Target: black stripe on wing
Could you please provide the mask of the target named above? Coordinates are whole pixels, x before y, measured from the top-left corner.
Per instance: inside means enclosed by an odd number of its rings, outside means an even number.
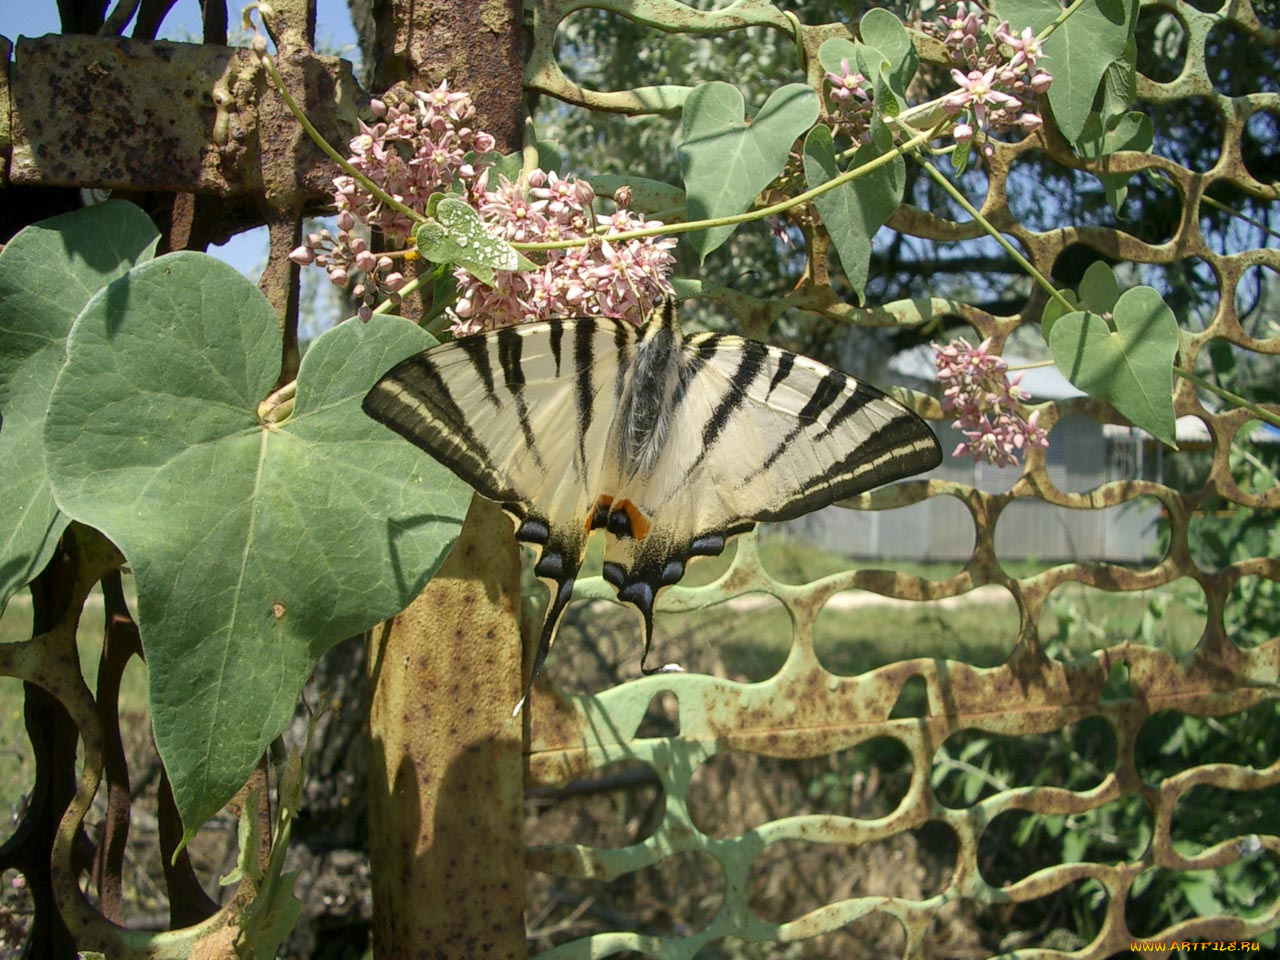
[[[578,438],[577,451],[579,476],[585,478],[587,474],[587,463],[586,438],[591,424],[596,390],[593,380],[594,352],[592,341],[593,326],[584,322],[574,326],[573,368],[572,373],[576,383],[577,419]]]
[[[755,380],[763,367],[770,350],[763,344],[749,340],[743,342],[739,364],[731,376],[726,390],[701,430],[702,448],[690,469],[690,473],[700,465],[723,435],[732,417],[749,399],[748,389]]]
[[[440,374],[437,364],[428,351],[405,360],[395,366],[376,383],[362,402],[362,409],[372,418],[388,427],[438,460],[486,497],[501,502],[517,500],[517,494],[508,488]],[[487,393],[493,394],[491,379],[486,386]]]
[[[524,396],[525,376],[521,358],[525,338],[513,327],[500,328],[496,335],[499,359],[503,372],[505,385],[512,395],[523,439],[538,468],[545,472],[546,466],[541,455],[532,426],[528,405]]]
[[[891,417],[845,455],[831,463],[827,469],[805,481],[796,493],[774,508],[762,511],[754,518],[758,521],[779,521],[791,519],[890,482],[931,470],[941,462],[942,454],[937,438],[927,424],[912,412],[860,383],[857,393],[869,396],[860,405],[878,404]]]

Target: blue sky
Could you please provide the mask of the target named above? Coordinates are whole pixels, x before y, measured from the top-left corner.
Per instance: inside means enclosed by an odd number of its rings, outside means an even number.
[[[35,37],[61,32],[56,0],[0,0],[0,34],[15,42],[19,36]],[[317,0],[317,46],[324,52],[351,58],[355,43],[355,35],[345,0]],[[209,252],[225,260],[243,272],[254,277],[266,255],[267,242],[264,228],[238,235],[221,248],[211,248]],[[158,33],[162,39],[189,41],[200,38],[200,0],[177,0]],[[230,25],[239,25],[243,1],[230,0],[228,13]]]

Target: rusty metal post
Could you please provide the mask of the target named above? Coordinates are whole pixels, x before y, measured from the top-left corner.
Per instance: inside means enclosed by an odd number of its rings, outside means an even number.
[[[520,567],[510,521],[496,505],[475,497],[453,553],[411,607],[376,632],[371,649],[370,851],[374,901],[373,947],[380,960],[429,956],[438,960],[525,958],[523,840],[522,836],[523,750],[521,718],[510,716],[521,692]]]
[[[519,625],[519,558],[509,519],[494,505],[476,498],[452,554],[419,599],[373,637],[369,659],[373,689],[370,716],[370,852],[373,881],[373,947],[379,960],[430,957],[442,960],[524,958],[523,723],[510,715],[522,688],[522,646]],[[493,134],[501,150],[518,149],[523,109],[522,17],[520,0],[496,0],[479,4],[456,0],[392,0],[379,15],[372,60],[375,91],[401,82],[411,90],[432,89],[446,78],[453,89],[470,91],[478,107],[477,125]]]

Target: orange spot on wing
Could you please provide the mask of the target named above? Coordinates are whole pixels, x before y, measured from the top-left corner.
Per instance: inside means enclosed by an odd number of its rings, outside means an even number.
[[[650,521],[640,509],[629,500],[619,501],[614,509],[621,510],[626,513],[634,539],[639,540],[645,539],[651,527]]]

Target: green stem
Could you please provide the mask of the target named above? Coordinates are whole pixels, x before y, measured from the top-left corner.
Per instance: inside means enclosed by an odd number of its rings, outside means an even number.
[[[1046,27],[1037,35],[1037,39],[1042,42],[1060,27],[1070,17],[1087,2],[1091,2],[1091,0],[1073,0],[1073,2],[1058,15],[1053,22]]]
[[[1001,246],[1033,279],[1068,311],[1073,311],[1078,308],[1069,302],[1061,292],[1029,261],[980,213],[956,187],[927,160],[920,158],[918,162],[928,175],[933,179]]]
[[[620,241],[658,235],[672,235],[699,231],[719,226],[734,225],[780,213],[810,201],[816,197],[874,171],[926,143],[934,134],[930,131],[921,133],[890,151],[875,158],[820,185],[786,200],[762,208],[731,216],[647,228],[606,235],[605,240]],[[513,248],[523,251],[536,251],[568,248],[586,245],[598,238],[585,238],[569,241],[520,243],[509,242]]]
[[[1275,471],[1246,448],[1238,439],[1238,434],[1231,442],[1232,449],[1250,465],[1270,479],[1271,486],[1280,485],[1280,480]]]
[[[1280,427],[1280,415],[1260,406],[1256,403],[1217,385],[1196,374],[1176,366],[1173,369],[1175,374],[1237,406],[1246,409],[1265,422],[1273,426]]]
[[[1219,209],[1240,220],[1263,231],[1267,235],[1276,239],[1280,239],[1280,233],[1271,228],[1268,224],[1247,215],[1226,204],[1202,194],[1200,203]]]
[[[263,54],[261,60],[275,88],[291,112],[316,145],[346,173],[354,178],[373,196],[383,204],[416,222],[425,222],[425,217],[384,191],[353,166],[336,150],[326,140],[308,119],[288,90],[271,57]]]

